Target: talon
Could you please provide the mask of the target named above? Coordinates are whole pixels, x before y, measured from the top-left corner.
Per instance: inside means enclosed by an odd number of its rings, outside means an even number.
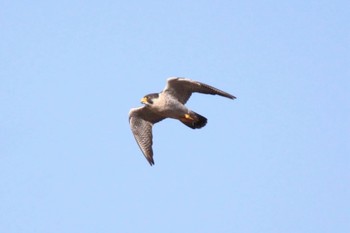
[[[192,118],[189,114],[185,114],[185,119],[194,120],[196,120]]]

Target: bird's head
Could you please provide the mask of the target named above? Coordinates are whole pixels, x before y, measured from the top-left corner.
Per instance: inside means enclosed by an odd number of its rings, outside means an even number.
[[[153,94],[149,94],[145,96],[141,99],[141,103],[147,105],[152,105],[156,99],[157,100],[159,98],[159,94],[157,93],[151,93]]]

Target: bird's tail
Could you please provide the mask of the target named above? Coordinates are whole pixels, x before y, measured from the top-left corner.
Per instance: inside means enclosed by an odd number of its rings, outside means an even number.
[[[198,129],[204,127],[207,123],[207,118],[199,114],[192,111],[188,113],[190,114],[185,114],[185,116],[179,120],[187,126],[193,129]]]

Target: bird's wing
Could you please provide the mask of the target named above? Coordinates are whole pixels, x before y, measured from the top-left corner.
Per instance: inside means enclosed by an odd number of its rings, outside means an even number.
[[[130,110],[129,115],[129,121],[132,132],[141,150],[151,166],[154,164],[153,156],[152,143],[153,145],[152,138],[152,125],[164,119],[163,117],[157,115],[150,110],[144,106],[145,107],[135,108]]]
[[[185,104],[188,100],[190,97],[192,93],[196,92],[205,94],[218,95],[232,99],[235,99],[236,97],[232,95],[209,85],[199,82],[184,78],[172,77],[167,80],[167,84],[163,92],[169,94],[178,99],[181,103]]]

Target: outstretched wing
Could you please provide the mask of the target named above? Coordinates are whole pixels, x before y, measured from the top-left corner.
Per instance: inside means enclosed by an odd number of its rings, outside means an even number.
[[[199,82],[184,78],[172,77],[167,80],[167,84],[163,92],[165,92],[169,94],[178,99],[181,103],[185,104],[188,100],[190,97],[192,93],[196,92],[205,94],[218,95],[232,99],[235,99],[236,97],[230,94],[209,85]]]
[[[164,119],[163,117],[157,115],[144,106],[145,107],[135,108],[130,110],[129,115],[129,123],[133,134],[141,150],[151,166],[154,165],[152,145],[153,144],[152,137],[152,125]]]

